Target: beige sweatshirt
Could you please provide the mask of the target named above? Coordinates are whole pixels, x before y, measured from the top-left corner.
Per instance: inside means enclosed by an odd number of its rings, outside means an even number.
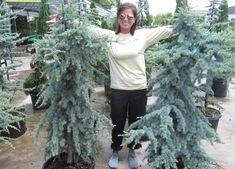
[[[136,90],[143,89],[147,88],[147,83],[145,62],[144,53],[147,48],[160,40],[168,37],[173,30],[169,27],[160,27],[148,29],[140,29],[135,31],[134,35],[119,33],[117,36],[114,31],[93,27],[90,29],[98,35],[103,35],[108,36],[110,41],[109,46],[109,52],[108,54],[109,58],[109,62],[111,81],[111,88],[115,89],[128,90]]]

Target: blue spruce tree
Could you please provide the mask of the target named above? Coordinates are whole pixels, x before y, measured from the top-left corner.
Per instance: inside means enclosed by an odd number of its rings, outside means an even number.
[[[105,38],[99,38],[91,32],[87,30],[88,22],[82,15],[78,16],[79,11],[77,10],[78,4],[68,4],[64,6],[65,12],[62,11],[60,17],[64,12],[64,17],[60,20],[52,25],[50,34],[45,35],[43,39],[38,41],[36,45],[36,54],[35,59],[50,61],[51,66],[47,73],[48,81],[42,93],[45,103],[50,99],[51,105],[47,111],[41,118],[37,131],[37,136],[43,127],[43,126],[47,125],[47,130],[48,134],[45,149],[45,156],[49,157],[53,156],[60,157],[61,153],[65,153],[67,166],[73,165],[77,167],[85,160],[89,165],[84,168],[92,167],[93,161],[96,154],[97,155],[99,139],[111,123],[107,117],[100,113],[92,109],[89,94],[93,87],[92,82],[92,72],[94,69],[92,65],[95,65],[95,63],[101,56],[106,54],[106,42]]]
[[[5,80],[5,78],[6,74],[9,78],[9,74],[18,67],[22,65],[20,61],[16,60],[15,59],[13,64],[13,54],[11,50],[15,47],[17,42],[21,41],[18,37],[19,35],[15,33],[12,33],[11,28],[11,21],[15,16],[15,14],[11,12],[9,7],[6,2],[0,2],[0,63],[0,118],[0,141],[2,141],[6,144],[12,146],[11,142],[9,141],[12,139],[7,136],[10,131],[8,130],[13,129],[19,129],[20,123],[23,120],[25,120],[25,116],[26,115],[21,112],[19,112],[17,106],[13,105],[11,101],[14,95],[15,88],[14,84],[7,85],[6,82],[10,82]],[[16,112],[13,115],[12,112]],[[14,125],[16,122],[17,126]],[[20,115],[22,116],[17,116]]]
[[[11,20],[15,18],[16,17],[14,13],[12,13],[9,7],[6,2],[2,2],[1,4],[0,2],[0,58],[1,62],[0,65],[0,86],[3,87],[4,79],[3,75],[5,75],[9,76],[9,71],[14,69],[19,66],[20,66],[19,61],[14,64],[10,65],[12,66],[7,66],[8,64],[13,62],[13,54],[12,50],[16,45],[18,42],[23,41],[18,38],[20,36],[16,33],[13,33],[11,29]]]
[[[204,150],[201,141],[206,140],[212,143],[216,141],[220,141],[216,133],[209,125],[208,121],[202,112],[197,107],[195,95],[193,93],[204,88],[209,88],[206,84],[198,85],[198,80],[206,76],[205,72],[212,70],[216,63],[212,61],[213,54],[219,49],[217,45],[221,43],[220,37],[210,37],[214,36],[200,28],[198,23],[196,23],[197,19],[191,12],[186,9],[185,11],[180,10],[173,22],[173,34],[178,35],[166,43],[155,48],[152,56],[156,62],[160,61],[165,64],[156,77],[153,78],[151,83],[155,86],[150,93],[157,98],[155,102],[148,107],[148,114],[132,125],[129,129],[127,135],[127,142],[131,142],[134,138],[137,143],[143,135],[147,135],[150,141],[146,151],[145,160],[146,158],[150,169],[170,169],[174,168],[197,169],[208,169],[212,167],[210,163],[211,159]]]

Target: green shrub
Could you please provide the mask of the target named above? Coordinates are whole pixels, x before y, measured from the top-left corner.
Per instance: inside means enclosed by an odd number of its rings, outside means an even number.
[[[29,94],[38,95],[42,89],[43,85],[45,84],[47,80],[45,74],[44,76],[43,72],[47,67],[47,66],[46,62],[42,61],[38,61],[34,62],[33,61],[30,63],[30,67],[34,70],[26,78],[23,84],[23,88],[25,89],[25,94],[27,95]]]

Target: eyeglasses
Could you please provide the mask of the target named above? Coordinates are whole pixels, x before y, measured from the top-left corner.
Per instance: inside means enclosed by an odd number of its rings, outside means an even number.
[[[135,18],[134,17],[132,14],[124,15],[126,14],[120,14],[118,18],[121,20],[125,20],[126,17],[128,21],[129,19],[129,21]]]

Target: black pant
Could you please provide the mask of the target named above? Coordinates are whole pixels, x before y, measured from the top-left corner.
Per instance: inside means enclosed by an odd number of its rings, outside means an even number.
[[[130,90],[122,90],[112,89],[111,96],[111,115],[112,123],[115,125],[112,131],[112,141],[111,148],[114,150],[122,150],[122,145],[121,147],[123,137],[119,135],[123,134],[124,129],[127,117],[128,119],[128,123],[129,125],[136,121],[139,117],[143,116],[146,112],[147,94],[147,89],[128,91]],[[127,145],[129,149],[130,148],[133,149],[137,149],[141,147],[140,143],[134,146],[134,142],[131,142],[133,143]]]

